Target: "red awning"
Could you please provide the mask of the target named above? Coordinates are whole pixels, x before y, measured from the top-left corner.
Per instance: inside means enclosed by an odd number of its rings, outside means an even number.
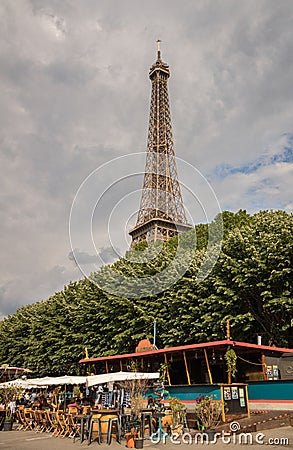
[[[126,354],[107,356],[89,358],[81,359],[78,363],[88,363],[93,362],[115,360],[146,356],[150,356],[181,351],[185,351],[211,347],[231,346],[264,351],[270,351],[282,353],[288,352],[293,354],[293,349],[275,347],[271,346],[267,346],[248,343],[229,340],[221,340],[223,341],[218,341],[187,345],[167,348],[155,350],[151,350],[143,352],[138,352]]]

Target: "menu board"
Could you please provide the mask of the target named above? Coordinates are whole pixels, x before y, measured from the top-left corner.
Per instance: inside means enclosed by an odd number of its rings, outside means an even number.
[[[224,387],[224,399],[225,401],[229,400],[227,401],[231,400],[231,388],[229,387]]]
[[[266,366],[267,379],[269,380],[273,380],[273,369],[271,365],[267,365],[269,366]]]
[[[278,367],[277,365],[273,365],[272,368],[273,374],[273,378],[274,380],[278,380],[279,378],[279,372]]]
[[[226,412],[227,415],[236,414],[247,414],[248,410],[247,401],[245,393],[245,386],[241,385],[232,385],[228,386],[222,386],[223,392],[222,396],[224,401]]]
[[[231,387],[232,397],[233,400],[237,400],[238,398],[238,387],[233,387],[235,386]]]

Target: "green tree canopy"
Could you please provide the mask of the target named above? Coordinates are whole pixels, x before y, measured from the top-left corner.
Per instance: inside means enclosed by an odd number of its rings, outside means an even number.
[[[161,347],[208,341],[225,338],[225,321],[230,318],[232,339],[256,343],[256,333],[262,333],[265,342],[285,346],[292,346],[292,246],[293,224],[292,215],[282,211],[262,211],[251,216],[241,210],[237,213],[223,212],[224,234],[221,253],[212,271],[204,281],[197,283],[197,275],[207,247],[209,228],[207,224],[196,225],[197,246],[190,266],[182,278],[167,290],[150,298],[147,290],[143,298],[131,299],[123,298],[104,292],[88,279],[73,282],[47,300],[22,307],[0,322],[0,362],[29,368],[39,375],[54,375],[78,372],[78,359],[85,356],[85,346],[91,356],[97,356],[132,352],[140,339],[152,336],[153,320],[157,320],[158,336],[157,345]],[[159,272],[170,263],[176,251],[178,239],[176,237],[165,243],[159,255],[148,263],[136,264],[123,257],[111,267],[117,272],[132,277],[145,277]],[[140,243],[136,250],[142,251],[147,247],[147,243]],[[107,273],[107,267],[103,267],[96,275]]]

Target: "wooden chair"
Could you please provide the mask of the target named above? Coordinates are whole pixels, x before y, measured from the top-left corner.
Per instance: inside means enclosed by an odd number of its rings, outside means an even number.
[[[42,432],[43,430],[43,426],[42,421],[40,415],[40,411],[35,409],[32,412],[34,419],[34,429],[36,433],[38,432]]]
[[[67,429],[66,425],[65,416],[63,412],[57,411],[59,412],[55,412],[58,425],[58,431],[57,436],[62,437],[66,437],[66,433]]]
[[[90,414],[91,410],[91,407],[89,406],[83,406],[82,410],[82,414],[86,415]]]
[[[23,409],[16,409],[16,418],[18,425],[17,430],[19,431],[24,429],[25,428],[25,424],[24,411]]]
[[[47,415],[45,411],[41,410],[38,411],[38,415],[40,430],[43,432],[48,432],[50,428],[50,423],[49,423]]]
[[[75,419],[75,415],[68,414],[67,418],[67,422],[69,429],[69,433],[68,437],[71,438],[73,438],[73,442],[75,442],[75,438],[80,436],[80,425]]]
[[[60,433],[57,435],[63,438],[67,437],[70,433],[70,429],[68,421],[68,417],[69,415],[68,413],[60,412],[60,410],[57,414],[57,420],[60,427]]]
[[[30,409],[24,409],[24,416],[25,426],[24,431],[29,430],[33,430],[35,425],[35,421],[33,411]]]
[[[68,408],[69,414],[73,415],[74,414],[76,415],[78,412],[78,408],[76,407],[70,407]]]
[[[48,416],[47,412],[50,412],[45,410],[43,411],[42,412],[43,418],[43,422],[45,425],[45,429],[44,431],[49,433],[50,431],[51,433],[52,429],[51,423]]]
[[[55,413],[51,411],[45,411],[45,413],[47,417],[47,421],[48,425],[47,426],[47,431],[50,432],[54,431],[55,427],[56,420],[55,417]]]

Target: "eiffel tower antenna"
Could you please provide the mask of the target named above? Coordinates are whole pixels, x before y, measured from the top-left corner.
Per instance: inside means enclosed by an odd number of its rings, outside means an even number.
[[[157,60],[150,69],[149,75],[152,85],[146,161],[141,201],[136,224],[129,233],[132,237],[132,247],[142,241],[167,240],[180,232],[187,231],[193,227],[187,223],[177,171],[174,147],[168,91],[168,80],[170,73],[168,64],[164,63],[161,58],[161,41],[157,40]]]
[[[160,48],[161,40],[157,40],[157,59],[160,60],[161,60],[161,55]]]

